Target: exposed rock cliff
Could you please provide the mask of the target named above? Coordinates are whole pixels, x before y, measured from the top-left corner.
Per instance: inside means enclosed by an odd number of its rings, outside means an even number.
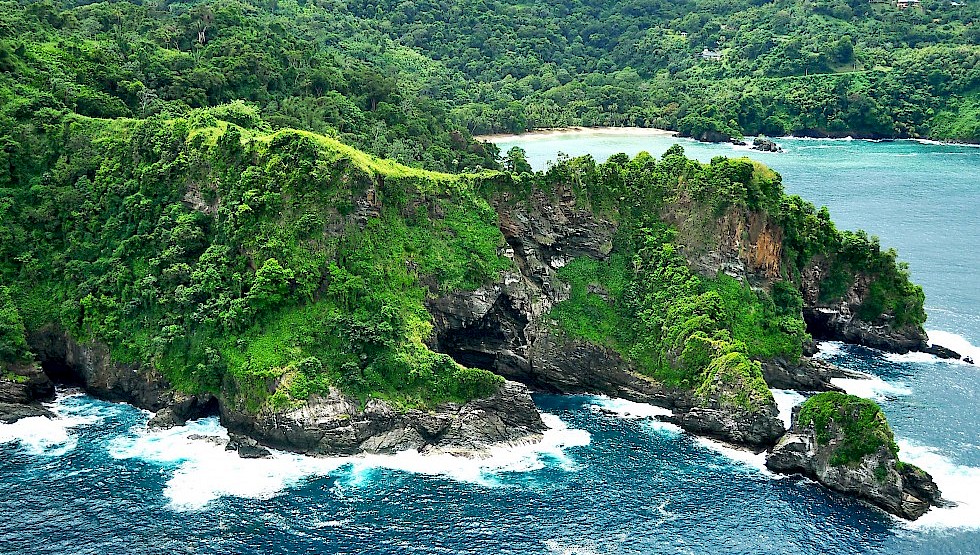
[[[617,225],[579,206],[569,186],[557,185],[553,192],[534,191],[529,199],[517,201],[508,194],[499,195],[495,203],[510,256],[515,262],[516,270],[504,274],[500,282],[471,292],[461,292],[426,302],[435,324],[432,348],[451,355],[460,363],[486,369],[541,390],[565,393],[596,393],[659,405],[676,411],[675,422],[692,432],[751,446],[769,446],[784,432],[775,404],[770,402],[751,411],[732,407],[713,399],[699,399],[689,390],[668,387],[641,373],[612,349],[559,333],[547,316],[549,309],[569,297],[568,287],[557,278],[558,269],[581,255],[604,261],[609,255]],[[756,238],[749,249],[733,243],[735,260],[741,255],[747,259],[741,271],[775,271],[773,260],[779,259],[779,235],[762,221],[750,222],[745,230],[734,216],[727,224]]]
[[[31,334],[28,340],[46,374],[56,381],[80,385],[93,396],[110,401],[125,402],[150,411],[168,410],[173,424],[182,424],[188,420],[215,412],[214,398],[209,395],[186,395],[175,390],[166,378],[149,364],[124,364],[112,360],[107,349],[99,343],[80,343],[63,331],[54,327],[49,327]]]
[[[875,322],[867,322],[858,317],[858,311],[870,296],[871,276],[858,274],[841,297],[835,300],[827,301],[821,299],[821,283],[826,279],[828,271],[826,261],[818,257],[802,274],[801,292],[805,303],[803,313],[809,331],[816,339],[837,340],[899,353],[925,349],[928,343],[926,333],[919,324],[897,325],[886,316]]]
[[[293,409],[278,411],[265,410],[256,414],[222,404],[221,420],[230,430],[244,433],[272,447],[315,454],[344,455],[361,452],[388,453],[409,449],[446,452],[471,455],[497,444],[529,442],[539,439],[545,427],[524,385],[507,381],[494,396],[460,405],[449,402],[431,411],[410,410],[401,412],[383,400],[369,400],[363,408],[356,399],[352,399],[337,390],[331,390],[329,396],[312,398],[306,403]]]
[[[767,457],[767,467],[778,472],[803,474],[834,490],[854,495],[901,517],[913,520],[921,516],[933,506],[942,506],[941,493],[929,474],[917,467],[900,462],[885,418],[876,405],[862,399],[834,393],[829,393],[812,398],[794,413],[793,428],[778,443]],[[807,404],[826,404],[822,414],[807,416]]]

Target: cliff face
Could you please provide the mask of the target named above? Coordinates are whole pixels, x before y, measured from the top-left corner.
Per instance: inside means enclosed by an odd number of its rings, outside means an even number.
[[[805,303],[803,314],[811,334],[817,339],[844,341],[892,352],[905,353],[914,350],[924,350],[928,344],[928,339],[921,325],[917,324],[896,325],[893,318],[885,316],[874,322],[867,322],[858,317],[859,308],[865,304],[871,294],[872,276],[860,273],[837,300],[821,300],[821,285],[830,270],[825,258],[818,257],[802,272],[801,289]]]
[[[472,292],[460,292],[426,302],[435,324],[431,348],[449,354],[461,364],[478,366],[542,390],[563,393],[596,393],[664,406],[676,412],[675,422],[692,432],[750,446],[769,446],[784,432],[774,402],[749,410],[723,405],[717,398],[699,399],[690,389],[668,386],[644,374],[613,349],[558,332],[548,314],[555,305],[569,298],[569,286],[558,277],[559,270],[575,258],[586,257],[600,261],[609,258],[618,224],[581,207],[569,184],[558,184],[550,191],[534,190],[528,199],[514,199],[511,192],[499,195],[493,200],[507,245],[505,254],[515,261],[515,270],[504,274],[499,282]],[[772,231],[756,225],[756,241],[750,249],[734,244],[735,252],[751,257],[750,268],[765,270],[770,263],[760,252],[772,253]],[[707,258],[723,256],[718,250],[706,253]]]
[[[506,381],[493,396],[463,404],[448,403],[430,411],[402,411],[381,400],[371,400],[365,405],[333,388],[327,396],[315,396],[301,406],[276,410],[249,411],[235,398],[182,394],[151,364],[122,364],[112,360],[105,346],[98,343],[79,343],[63,330],[48,328],[32,334],[28,340],[40,363],[13,396],[6,393],[14,390],[14,382],[0,381],[0,419],[11,421],[21,417],[49,415],[42,409],[22,404],[53,396],[52,378],[56,381],[81,386],[90,394],[101,399],[127,403],[156,413],[148,425],[158,427],[181,425],[188,420],[217,414],[232,433],[245,434],[271,447],[313,454],[352,454],[360,452],[388,453],[406,449],[431,450],[467,454],[498,444],[534,441],[546,429],[524,385]]]
[[[827,394],[839,396],[832,398],[836,404],[828,421],[800,420],[801,409],[795,410],[792,429],[778,443],[767,457],[766,464],[771,470],[786,473],[801,473],[832,489],[856,496],[900,517],[912,520],[917,519],[934,506],[943,506],[941,493],[929,474],[920,468],[900,462],[883,414],[879,411],[869,423],[865,417],[869,409],[866,401],[837,394]],[[876,447],[868,447],[867,438],[855,438],[852,426],[860,425],[862,434],[882,434],[884,440]]]

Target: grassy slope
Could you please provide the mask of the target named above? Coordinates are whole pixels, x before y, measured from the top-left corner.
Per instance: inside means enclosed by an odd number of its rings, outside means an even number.
[[[110,345],[113,357],[122,361],[153,361],[180,389],[220,392],[256,410],[267,401],[283,407],[335,384],[362,397],[383,397],[403,406],[423,406],[486,395],[495,390],[500,378],[481,370],[463,368],[424,346],[432,328],[422,302],[427,295],[471,288],[492,279],[510,263],[496,253],[501,240],[493,210],[472,189],[481,176],[454,176],[413,169],[375,158],[326,137],[288,129],[273,133],[239,128],[200,111],[188,119],[119,120],[111,122],[75,116],[38,133],[37,142],[48,142],[47,162],[22,153],[9,187],[21,208],[10,234],[28,239],[6,247],[3,277],[12,284],[29,324],[35,328],[55,320],[80,339],[98,339]],[[30,170],[48,162],[52,169],[40,176]],[[358,209],[370,188],[375,202]]]

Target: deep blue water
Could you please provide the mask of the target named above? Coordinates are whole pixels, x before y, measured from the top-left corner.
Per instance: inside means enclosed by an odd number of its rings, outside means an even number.
[[[761,457],[735,452],[636,415],[657,412],[643,406],[591,397],[537,396],[536,401],[553,427],[542,446],[500,451],[484,462],[413,456],[319,459],[283,454],[272,460],[242,460],[195,436],[225,433],[213,418],[161,433],[146,431],[147,412],[67,392],[54,404],[59,420],[29,419],[0,428],[0,553],[522,553],[694,553],[835,553],[964,554],[980,552],[980,367],[944,362],[922,355],[893,356],[840,344],[824,344],[823,354],[835,362],[875,374],[876,381],[840,383],[854,393],[875,398],[884,406],[906,458],[932,472],[947,496],[960,502],[960,507],[933,511],[913,526],[802,479],[771,476],[761,468]],[[785,141],[790,150],[782,155],[757,155],[784,174],[787,189],[829,207],[841,227],[864,227],[899,248],[928,294],[929,328],[937,338],[978,355],[980,339],[979,233],[972,220],[980,189],[980,148],[854,141]],[[685,144],[689,153],[703,158],[731,151],[730,147]],[[884,170],[900,158],[915,159],[893,176]],[[526,147],[535,163],[543,163],[546,146]],[[777,391],[777,399],[788,407],[801,396]],[[550,150],[578,154],[565,143]],[[647,143],[632,151],[667,149]]]

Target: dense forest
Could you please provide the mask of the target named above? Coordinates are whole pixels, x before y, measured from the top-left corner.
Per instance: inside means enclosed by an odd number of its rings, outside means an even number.
[[[821,296],[843,296],[857,273],[872,276],[871,292],[858,317],[918,327],[924,319],[921,292],[889,253],[865,235],[836,231],[825,212],[783,194],[778,175],[744,160],[718,159],[707,165],[686,159],[676,146],[663,157],[562,160],[546,173],[532,174],[517,152],[501,161],[492,145],[473,140],[472,133],[572,124],[618,124],[671,126],[691,135],[794,132],[974,138],[977,74],[973,7],[923,2],[922,11],[863,4],[662,2],[492,2],[348,4],[328,1],[86,2],[0,2],[0,356],[8,362],[31,359],[24,334],[53,323],[80,340],[98,340],[121,362],[150,361],[185,391],[209,391],[254,404],[290,404],[333,385],[362,397],[381,396],[406,407],[483,396],[500,382],[491,372],[463,367],[431,349],[427,299],[491,283],[510,267],[493,202],[502,190],[521,196],[574,183],[581,205],[618,221],[616,247],[609,259],[575,259],[560,271],[571,293],[551,314],[560,332],[608,347],[650,377],[718,398],[711,386],[721,374],[742,383],[736,405],[772,401],[759,374],[759,359],[798,359],[809,341],[800,313],[800,270],[818,256],[830,265]],[[783,229],[784,275],[759,291],[723,275],[697,275],[677,246],[711,240],[703,229],[681,241],[674,220],[711,222],[733,210],[764,214]],[[275,398],[264,384],[273,378],[282,385]],[[670,214],[673,206],[692,206],[693,214]]]
[[[413,166],[448,172],[497,166],[495,147],[472,140],[473,134],[573,125],[621,125],[666,127],[694,137],[721,139],[755,134],[934,138],[977,142],[980,132],[980,3],[927,0],[909,9],[864,0],[735,2],[643,0],[551,3],[538,0],[489,1],[481,0],[346,3],[326,0],[220,0],[173,2],[47,0],[36,2],[0,0],[0,138],[7,153],[16,149],[19,124],[67,111],[97,117],[181,116],[194,109],[243,100],[273,127],[303,129],[335,137],[364,150]]]
[[[6,363],[31,360],[24,335],[53,325],[78,340],[106,344],[114,361],[137,364],[149,362],[182,391],[213,393],[248,410],[288,408],[334,386],[361,398],[380,397],[406,408],[488,396],[502,380],[485,369],[467,368],[431,348],[433,325],[426,301],[494,283],[513,267],[500,226],[502,205],[572,185],[579,206],[619,222],[610,255],[604,259],[577,257],[558,272],[571,291],[549,314],[557,333],[611,348],[639,371],[667,385],[696,392],[705,401],[747,410],[773,402],[758,362],[775,358],[798,360],[810,341],[802,319],[801,270],[819,256],[831,269],[819,292],[830,299],[843,297],[857,275],[870,276],[872,291],[857,315],[866,321],[918,326],[924,321],[922,290],[911,283],[895,255],[864,235],[838,231],[825,211],[783,193],[779,175],[751,161],[717,158],[707,165],[687,158],[676,145],[661,158],[617,156],[602,165],[588,157],[561,161],[546,172],[436,173],[376,158],[328,137],[305,131],[274,128],[243,103],[190,111],[188,116],[100,119],[70,113],[23,131],[17,138],[29,147],[9,156],[0,177],[0,355]],[[784,267],[767,287],[754,287],[725,275],[698,275],[680,252],[712,242],[714,221],[724,215],[741,218],[752,212],[783,228]],[[666,222],[677,217],[698,224],[680,229]]]

